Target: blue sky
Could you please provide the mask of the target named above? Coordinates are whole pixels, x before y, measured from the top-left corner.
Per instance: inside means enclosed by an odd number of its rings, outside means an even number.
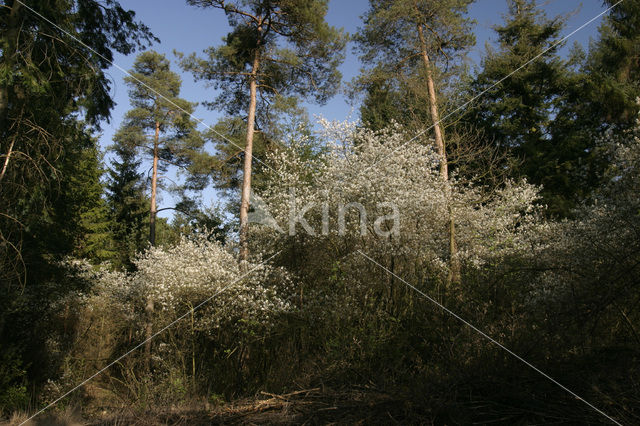
[[[148,25],[161,42],[152,46],[153,50],[166,54],[169,59],[174,60],[173,49],[186,53],[199,52],[208,47],[220,45],[222,37],[230,30],[224,12],[216,9],[202,9],[188,6],[184,0],[119,0],[123,7],[135,11],[138,19]],[[478,0],[470,7],[469,14],[477,21],[475,31],[477,43],[470,53],[470,59],[477,64],[485,50],[486,43],[491,43],[495,38],[491,27],[502,22],[502,18],[507,9],[506,0]],[[604,10],[601,0],[538,0],[549,16],[570,14],[563,35],[570,33]],[[367,9],[368,0],[330,0],[327,18],[328,23],[353,34],[361,24],[360,18]],[[100,143],[103,148],[108,146],[115,131],[129,107],[127,89],[123,80],[125,74],[113,66],[108,72],[112,82],[112,93],[117,105],[113,111],[110,123],[104,123]],[[323,106],[308,105],[310,116],[321,115],[332,120],[356,119],[358,115],[357,109],[341,93]],[[212,99],[217,95],[212,88],[206,88],[203,83],[195,83],[191,75],[182,73],[178,66],[174,64],[173,70],[182,74],[183,84],[181,97],[196,103]],[[568,47],[576,41],[587,48],[590,37],[596,38],[600,18],[571,37],[567,42]],[[360,67],[357,57],[350,50],[341,69],[345,83],[357,75]],[[210,111],[199,105],[194,115],[209,125],[215,124],[221,116],[217,111]],[[114,63],[128,71],[132,66],[135,55],[126,56],[116,55]]]

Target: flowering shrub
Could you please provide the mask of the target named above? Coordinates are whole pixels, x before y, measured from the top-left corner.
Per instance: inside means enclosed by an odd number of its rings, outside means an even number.
[[[594,195],[596,202],[582,206],[571,221],[543,220],[535,201],[539,189],[525,182],[505,181],[493,187],[482,186],[474,176],[453,174],[446,183],[440,176],[438,155],[427,145],[411,142],[398,126],[374,134],[349,123],[326,123],[326,151],[306,156],[304,139],[271,153],[269,161],[276,171],[265,182],[262,204],[273,217],[273,222],[250,226],[253,263],[239,263],[230,248],[203,237],[183,238],[174,246],[149,249],[135,260],[136,272],[126,274],[105,268],[97,270],[82,261],[68,261],[67,269],[91,282],[90,291],[70,293],[51,310],[77,310],[77,337],[75,347],[58,382],[47,385],[50,400],[146,339],[149,322],[154,333],[183,315],[182,319],[152,340],[149,375],[144,350],[134,352],[105,373],[115,380],[103,380],[119,395],[129,395],[142,406],[146,400],[165,406],[193,396],[226,397],[289,385],[294,380],[319,374],[322,380],[351,384],[360,380],[411,386],[450,384],[452,389],[480,378],[499,390],[506,383],[518,384],[531,379],[507,361],[502,351],[431,303],[435,300],[538,366],[566,366],[579,353],[601,356],[597,349],[621,346],[637,349],[640,318],[640,290],[638,284],[640,253],[640,142],[635,134],[616,142],[607,140],[613,161],[607,184]],[[446,285],[450,258],[448,224],[453,216],[463,279],[454,285]],[[260,264],[261,253],[281,252],[272,261],[280,267]],[[392,276],[360,254],[360,250],[397,276]],[[405,281],[431,297],[428,301],[401,281]],[[610,369],[601,368],[596,375],[606,377]],[[153,300],[153,312],[144,309]],[[479,394],[472,384],[468,392]]]
[[[637,273],[640,262],[640,190],[640,127],[622,137],[605,136],[602,145],[611,161],[604,185],[593,194],[593,201],[583,205],[575,211],[575,218],[558,223],[546,223],[538,227],[536,250],[532,251],[528,261],[542,272],[534,280],[532,275],[529,280],[533,283],[532,296],[545,302],[566,303],[569,299],[573,305],[588,305],[603,315],[607,305],[616,312],[612,315],[619,316],[623,306],[638,297]],[[627,323],[632,313],[639,314],[633,305],[625,314]],[[599,321],[598,315],[592,315],[588,320]]]
[[[471,352],[479,345],[476,340],[469,340],[456,323],[445,331],[439,329],[444,316],[413,290],[360,254],[361,251],[398,276],[435,298],[458,302],[446,305],[472,319],[493,315],[492,307],[478,302],[464,304],[462,294],[471,288],[466,300],[483,297],[482,292],[495,283],[488,271],[530,252],[541,220],[541,207],[535,205],[539,189],[523,181],[504,181],[493,187],[482,186],[476,176],[460,175],[453,171],[447,182],[440,175],[440,157],[427,141],[413,140],[399,125],[377,132],[359,128],[353,123],[325,123],[324,154],[311,158],[301,156],[295,144],[273,152],[267,162],[274,168],[264,192],[259,194],[281,232],[266,223],[250,227],[255,251],[284,250],[278,260],[298,275],[301,289],[298,300],[301,315],[309,325],[309,341],[324,344],[321,360],[345,376],[339,365],[358,370],[364,375],[375,375],[385,371],[408,371],[407,366],[436,364],[450,355],[450,339],[465,338]],[[454,217],[456,238],[463,277],[461,286],[446,286],[450,260],[449,222]]]
[[[255,324],[270,325],[274,317],[291,309],[289,301],[294,285],[289,275],[283,270],[258,262],[241,264],[219,242],[211,241],[203,235],[188,238],[183,236],[176,245],[169,247],[152,247],[135,259],[136,271],[129,274],[104,268],[97,271],[87,266],[78,266],[81,261],[74,261],[74,269],[84,274],[86,278],[94,284],[90,293],[78,295],[90,312],[100,306],[107,308],[112,315],[119,314],[126,321],[142,322],[142,311],[147,300],[151,298],[154,302],[157,319],[156,329],[197,306],[206,300],[211,299],[198,310],[198,329],[210,333],[223,326],[232,327],[240,320],[249,321]]]
[[[365,247],[368,252],[399,256],[408,256],[426,265],[436,274],[445,274],[449,253],[448,226],[451,214],[455,220],[460,261],[476,267],[528,248],[530,227],[539,222],[539,208],[534,205],[539,189],[525,182],[506,181],[500,188],[487,188],[473,184],[473,179],[452,176],[447,183],[441,179],[439,170],[440,158],[432,147],[413,141],[397,126],[378,133],[359,128],[353,123],[324,123],[327,152],[323,157],[310,160],[299,158],[294,147],[275,152],[270,159],[275,171],[262,198],[282,230],[297,226],[297,233],[307,234],[326,243],[343,245],[350,240],[352,250]],[[263,227],[254,232],[260,247],[283,243],[282,239],[275,238],[271,229]],[[303,220],[292,223],[291,218],[294,204],[298,212],[305,206],[310,206],[304,213]],[[305,179],[300,179],[301,170],[305,173]],[[392,220],[395,212],[398,221]],[[299,239],[310,239],[301,235]]]
[[[261,262],[242,264],[238,263],[233,255],[218,242],[210,241],[204,236],[192,238],[182,237],[177,245],[167,248],[153,247],[143,254],[135,261],[137,271],[128,278],[132,290],[139,295],[152,298],[159,309],[159,315],[167,320],[194,307],[212,296],[215,296],[202,307],[198,326],[202,330],[213,331],[223,325],[230,325],[241,319],[268,325],[274,316],[290,310],[289,297],[293,290],[293,284],[289,276],[281,269],[275,269]]]
[[[145,352],[142,348],[128,356],[105,374],[119,377],[115,391],[128,393],[131,397],[152,403],[173,403],[175,399],[196,391],[197,386],[219,390],[232,385],[236,387],[248,362],[254,362],[247,354],[257,336],[266,336],[282,315],[292,310],[291,300],[295,283],[286,271],[262,263],[259,258],[253,262],[239,262],[223,245],[202,235],[181,238],[175,246],[150,248],[135,259],[136,272],[126,273],[111,270],[108,266],[96,269],[84,261],[69,260],[65,263],[70,274],[91,284],[87,292],[76,292],[61,300],[58,312],[71,305],[78,314],[77,333],[73,349],[65,363],[61,380],[72,383],[103,367],[109,362],[144,341],[147,336],[149,323],[153,334],[172,324],[151,341],[151,366],[155,372],[154,376],[145,375]],[[50,387],[47,398],[57,398],[57,387]],[[153,311],[149,312],[146,308],[149,301],[153,301]]]

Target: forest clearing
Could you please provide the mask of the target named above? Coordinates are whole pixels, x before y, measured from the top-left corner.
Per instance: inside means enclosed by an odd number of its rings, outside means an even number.
[[[1,0],[0,9],[0,425],[307,424],[640,424],[640,0],[541,1],[531,0],[192,0],[165,2],[122,0]]]

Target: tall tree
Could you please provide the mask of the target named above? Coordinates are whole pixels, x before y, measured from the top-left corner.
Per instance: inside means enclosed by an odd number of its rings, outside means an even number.
[[[129,76],[124,79],[129,87],[130,102],[134,108],[127,112],[125,119],[114,138],[115,143],[123,146],[123,149],[136,149],[142,156],[150,158],[152,163],[151,170],[149,224],[149,242],[155,246],[156,232],[156,222],[159,181],[162,177],[159,172],[165,171],[171,166],[176,166],[194,174],[196,165],[194,161],[202,155],[204,142],[196,128],[196,123],[190,117],[196,105],[180,98],[181,79],[176,73],[170,70],[170,64],[165,56],[154,51],[145,51],[138,56]]]
[[[513,176],[525,176],[534,183],[544,185],[543,195],[554,214],[567,210],[567,202],[558,195],[563,185],[561,181],[566,176],[568,164],[559,159],[567,157],[559,151],[566,150],[566,139],[553,137],[553,122],[566,98],[574,76],[570,62],[558,57],[558,39],[565,22],[563,17],[548,18],[543,10],[538,7],[535,0],[509,0],[509,7],[504,24],[493,27],[498,36],[498,50],[489,49],[482,63],[482,69],[472,83],[473,93],[484,93],[470,112],[470,121],[481,128],[487,137],[519,160],[512,171]],[[494,83],[532,59],[529,64],[497,85]]]
[[[127,54],[153,39],[147,27],[135,21],[133,12],[124,10],[116,1],[106,0],[101,2],[87,1],[45,2],[26,3],[8,0],[0,9],[0,152],[0,266],[8,282],[24,280],[26,264],[21,259],[25,250],[24,237],[30,235],[29,219],[39,221],[50,206],[59,180],[63,178],[58,166],[70,144],[82,143],[92,128],[78,124],[78,115],[82,114],[90,126],[96,127],[101,120],[108,119],[113,102],[109,95],[109,81],[103,71],[110,66],[114,51]],[[70,39],[68,34],[72,35],[81,42]]]
[[[62,195],[55,201],[56,209],[56,216],[52,221],[59,224],[71,221],[73,228],[72,234],[73,248],[72,255],[98,263],[111,259],[114,254],[111,233],[111,223],[106,202],[103,197],[104,187],[101,179],[104,173],[97,138],[87,138],[85,145],[75,151],[67,150],[63,159],[61,170],[66,176],[61,182]]]
[[[141,161],[137,158],[135,150],[124,145],[114,145],[112,149],[117,157],[112,162],[112,167],[108,170],[107,185],[107,201],[110,215],[113,222],[113,237],[116,252],[115,259],[116,267],[122,267],[128,270],[133,268],[132,260],[135,254],[143,249],[146,241],[143,234],[143,228],[146,223],[147,208],[148,200],[144,192],[144,183],[142,174],[138,171]]]
[[[424,82],[423,88],[427,96],[436,149],[441,159],[440,168],[441,178],[448,182],[449,174],[443,127],[440,120],[438,89],[436,85],[436,75],[438,71],[438,64],[454,63],[460,54],[476,41],[471,31],[472,22],[466,15],[467,9],[472,0],[371,0],[369,9],[364,17],[364,27],[360,30],[357,39],[362,61],[368,66],[360,80],[369,83],[391,78],[398,78],[419,75]],[[452,211],[449,226],[450,271],[449,282],[458,282],[460,278],[460,270],[455,239],[455,222]]]
[[[196,170],[204,153],[203,148],[204,142],[196,128],[196,122],[190,118],[196,104],[180,98],[181,79],[176,73],[170,70],[170,64],[165,56],[154,51],[147,51],[138,55],[129,76],[124,79],[130,89],[129,94],[133,109],[127,112],[125,119],[114,138],[115,143],[136,150],[143,156],[150,158],[152,163],[151,170],[149,218],[149,242],[153,247],[156,243],[156,222],[159,181],[162,177],[159,172],[166,173],[172,165],[186,171],[192,176],[197,175]],[[154,298],[149,294],[145,310],[147,314],[145,353],[145,366],[148,372],[151,367],[151,338],[153,331]],[[183,187],[181,193],[187,188]]]
[[[194,54],[183,60],[182,66],[193,73],[196,79],[205,80],[223,92],[209,105],[237,116],[242,110],[247,112],[246,136],[244,144],[243,175],[240,210],[240,257],[245,260],[248,255],[248,218],[251,183],[254,134],[260,127],[261,120],[269,116],[269,106],[277,98],[293,96],[312,97],[321,104],[336,92],[341,77],[337,67],[341,63],[346,39],[342,32],[328,25],[325,20],[328,4],[328,0],[246,0],[229,2],[222,0],[186,0],[189,4],[200,7],[210,7],[224,10],[233,29],[224,39],[224,44],[218,48],[210,48],[205,51],[206,58],[198,58]]]
[[[94,177],[98,175],[95,146],[91,134],[101,120],[108,119],[113,102],[109,94],[110,84],[104,72],[111,64],[114,51],[127,55],[153,39],[147,27],[136,21],[134,12],[125,10],[114,0],[92,1],[79,0],[24,2],[5,0],[0,7],[0,356],[4,360],[6,353],[21,359],[32,381],[46,378],[48,362],[42,362],[44,340],[51,336],[47,310],[60,297],[73,289],[71,283],[53,278],[58,272],[58,260],[69,254],[91,254],[94,249],[82,243],[87,230],[100,223],[97,203]],[[89,171],[92,182],[85,194],[79,186],[82,174]],[[64,211],[75,211],[75,215],[65,215]],[[78,213],[85,217],[78,222]]]
[[[636,101],[640,94],[640,0],[630,0],[619,3],[605,0],[604,6],[613,6],[599,29],[599,39],[592,43],[587,56],[580,50],[575,56],[580,67],[572,75],[551,126],[553,145],[552,158],[547,162],[555,167],[547,167],[553,180],[545,182],[545,194],[548,202],[554,210],[564,213],[579,202],[591,198],[593,191],[604,183],[609,160],[597,142],[600,134],[605,131],[622,134],[634,126],[639,109]],[[566,207],[559,210],[558,205]]]
[[[640,0],[627,0],[620,2],[609,0],[604,0],[604,5],[613,7],[601,26],[599,30],[600,38],[591,48],[587,62],[586,69],[587,73],[591,75],[589,88],[590,100],[600,114],[600,121],[615,126],[621,126],[625,128],[635,125],[638,109],[637,99],[640,95]]]

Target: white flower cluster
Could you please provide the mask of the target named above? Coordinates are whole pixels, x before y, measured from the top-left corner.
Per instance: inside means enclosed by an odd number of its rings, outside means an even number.
[[[491,190],[470,184],[454,176],[445,182],[439,174],[440,158],[431,145],[413,141],[397,126],[380,133],[358,128],[354,123],[322,123],[326,126],[325,139],[328,151],[322,158],[302,159],[294,149],[282,149],[271,156],[270,162],[277,172],[272,176],[271,185],[261,196],[282,228],[290,219],[292,201],[297,206],[314,205],[303,216],[318,238],[330,239],[341,231],[339,215],[342,209],[346,231],[340,234],[341,240],[352,240],[369,252],[390,253],[399,256],[409,256],[440,271],[446,267],[449,250],[448,229],[450,217],[454,218],[460,259],[471,264],[480,265],[511,252],[528,248],[528,231],[539,218],[534,204],[539,189],[525,182],[506,182],[501,188]],[[258,239],[262,232],[264,242],[275,241],[271,230],[262,228],[255,232]],[[391,216],[395,210],[400,218],[395,229]],[[300,178],[300,171],[305,171],[305,179]],[[363,225],[368,232],[362,237]],[[393,231],[386,234],[377,231],[386,230]]]
[[[182,238],[178,244],[169,248],[152,248],[134,262],[138,270],[132,277],[132,284],[137,287],[139,293],[152,298],[157,306],[171,317],[191,308],[215,295],[202,309],[199,325],[201,329],[212,329],[241,319],[261,323],[267,323],[276,315],[290,309],[287,295],[291,293],[293,285],[287,274],[281,270],[276,270],[265,264],[241,264],[220,243],[210,241],[204,236],[193,238]]]
[[[87,307],[106,305],[137,323],[144,321],[144,307],[149,299],[153,300],[158,326],[171,321],[180,315],[189,311],[205,300],[210,299],[195,315],[198,329],[211,332],[222,326],[232,326],[240,320],[268,326],[277,315],[290,310],[289,295],[293,293],[294,284],[286,271],[263,264],[240,263],[220,243],[211,241],[204,235],[188,238],[184,237],[174,246],[152,248],[138,257],[135,262],[137,269],[134,273],[128,274],[105,269],[99,272],[91,272],[94,285],[92,293],[86,297]]]

